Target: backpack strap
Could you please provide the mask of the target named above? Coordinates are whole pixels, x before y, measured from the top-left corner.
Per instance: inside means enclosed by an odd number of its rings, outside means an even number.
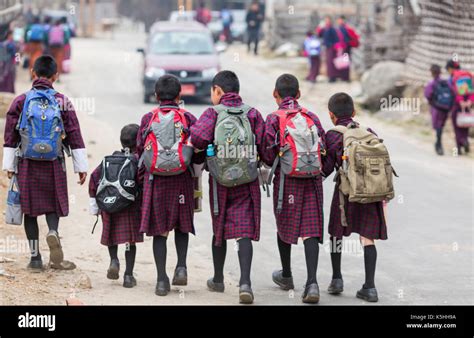
[[[344,134],[348,129],[348,127],[342,125],[338,125],[334,127],[329,130],[329,131],[333,131],[337,132],[341,134]]]
[[[212,175],[213,191],[213,214],[216,216],[220,215],[219,214],[218,197],[217,186],[217,181]]]
[[[284,194],[284,186],[285,176],[281,171],[280,175],[279,190],[277,205],[277,213],[280,213],[282,210]]]

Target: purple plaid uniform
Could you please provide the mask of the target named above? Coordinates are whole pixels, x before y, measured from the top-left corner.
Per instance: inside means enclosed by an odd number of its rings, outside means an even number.
[[[339,238],[355,233],[370,239],[387,239],[387,231],[382,202],[364,204],[349,202],[347,195],[345,198],[345,210],[348,226],[344,228],[341,223],[341,212],[339,206],[339,181],[336,184],[331,206],[330,217],[328,229],[331,236]],[[331,130],[326,133],[327,156],[323,157],[323,173],[328,176],[336,169],[342,165],[343,143],[343,134]],[[346,126],[353,121],[352,118],[338,119],[337,124]]]
[[[238,238],[249,238],[258,242],[260,235],[261,196],[260,193],[260,188],[258,180],[251,183],[229,188],[223,186],[217,183],[217,193],[218,199],[219,215],[214,215],[213,210],[213,181],[210,176],[210,197],[211,211],[213,223],[213,231],[216,238],[215,245],[220,246],[223,240]],[[213,143],[214,139],[214,130],[217,119],[217,113],[213,108],[209,108],[202,115],[198,121],[191,129],[191,140],[194,146],[198,149],[206,149],[208,145]],[[248,113],[248,117],[255,136],[258,153],[261,154],[261,147],[263,139],[264,127],[264,122],[260,112],[253,108]],[[229,107],[237,107],[242,105],[242,99],[237,93],[226,93],[222,98],[220,103]]]
[[[143,234],[139,233],[141,214],[141,195],[132,205],[114,214],[111,214],[101,211],[101,213],[103,228],[101,239],[101,244],[108,246],[119,245],[119,244],[143,242]],[[102,165],[99,165],[91,175],[89,183],[89,194],[91,198],[95,198],[101,177],[102,173]],[[139,176],[135,179],[139,182]]]
[[[177,228],[184,233],[195,233],[194,224],[194,188],[193,177],[189,170],[184,173],[173,176],[151,176],[146,170],[143,180],[143,192],[142,213],[140,231],[148,236],[157,236]],[[137,139],[137,151],[140,157],[144,150],[144,135],[152,117],[151,112],[143,116]],[[188,127],[192,126],[196,122],[196,118],[190,113],[186,111],[185,116],[188,122]],[[161,106],[174,106],[178,108],[177,104],[173,102],[162,102]],[[162,111],[166,113],[171,110],[164,108]]]
[[[55,212],[60,217],[68,216],[69,210],[66,169],[61,160],[47,161],[37,161],[25,159],[19,159],[18,168],[18,179],[21,197],[21,205],[23,213],[33,217]],[[78,120],[74,109],[67,97],[57,92],[56,99],[62,103],[61,113],[67,138],[62,142],[72,150],[85,148]],[[20,135],[16,127],[22,112],[26,97],[23,93],[15,99],[10,108],[7,114],[4,138],[4,147],[9,148],[16,148],[20,142]],[[53,88],[51,83],[44,79],[39,79],[33,82],[33,88],[42,89]]]
[[[435,107],[431,103],[436,85],[440,82],[441,78],[439,77],[434,79],[427,84],[424,90],[424,94],[426,98],[430,103],[430,109],[432,120],[432,125],[433,129],[443,128],[445,124],[448,117],[449,113],[448,111],[444,111]]]
[[[296,245],[299,237],[318,237],[321,241],[323,237],[323,196],[322,177],[318,176],[314,178],[297,178],[285,176],[284,189],[284,196],[282,210],[278,213],[277,208],[280,178],[280,165],[278,165],[273,182],[273,192],[274,212],[279,236],[284,242]],[[263,157],[264,161],[267,165],[272,166],[279,152],[279,135],[280,131],[279,122],[279,117],[275,114],[271,114],[267,116],[264,139],[264,153]],[[321,143],[323,148],[325,143],[325,134],[318,117],[310,111],[308,114],[314,122],[317,128]],[[286,98],[278,109],[297,109],[301,107],[294,98]]]

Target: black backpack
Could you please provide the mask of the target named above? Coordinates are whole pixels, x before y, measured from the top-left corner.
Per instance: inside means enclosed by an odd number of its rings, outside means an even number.
[[[96,200],[100,210],[112,214],[122,210],[134,203],[138,195],[138,183],[136,179],[138,171],[138,160],[132,155],[128,155],[122,152],[115,152],[113,155],[105,157],[102,162],[102,173],[96,195]]]
[[[440,80],[435,86],[432,98],[432,105],[437,108],[444,111],[449,111],[454,103],[455,96],[449,84],[446,80]]]

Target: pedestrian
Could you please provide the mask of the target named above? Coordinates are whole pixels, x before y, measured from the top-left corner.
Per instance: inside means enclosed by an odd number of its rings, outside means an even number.
[[[71,53],[72,55],[71,46],[71,39],[73,35],[73,31],[71,27],[68,22],[66,17],[63,17],[61,20],[65,36],[64,53],[63,67],[62,68],[63,73],[70,73],[71,69]]]
[[[67,217],[69,212],[67,182],[65,160],[63,149],[72,154],[74,171],[79,175],[79,184],[83,185],[86,179],[88,168],[86,151],[79,123],[73,106],[66,96],[54,90],[53,85],[58,77],[57,64],[51,56],[41,56],[35,62],[32,73],[33,79],[32,89],[16,98],[7,113],[4,140],[3,170],[8,172],[10,178],[17,174],[21,199],[21,208],[24,215],[24,225],[27,238],[30,244],[31,254],[31,260],[28,267],[34,271],[39,271],[43,270],[42,258],[38,247],[39,233],[37,217],[45,214],[49,230],[46,238],[50,251],[51,268],[68,270],[76,267],[73,263],[63,260],[63,253],[59,237],[58,228],[60,217]],[[46,140],[38,136],[43,133],[54,136]]]
[[[16,67],[17,61],[16,56],[18,51],[18,47],[13,38],[13,32],[9,29],[6,34],[6,39],[0,43],[0,63],[1,67],[0,74],[0,92],[15,93]]]
[[[349,236],[353,233],[359,234],[364,253],[365,275],[365,282],[363,286],[357,293],[357,297],[370,302],[378,302],[378,296],[374,280],[377,255],[375,240],[379,239],[383,240],[388,239],[383,207],[383,202],[361,204],[349,201],[347,196],[342,196],[340,192],[341,175],[337,175],[336,184],[332,201],[328,229],[330,236],[330,251],[333,274],[328,290],[329,294],[340,294],[343,290],[343,282],[341,270],[342,240],[343,236]],[[343,164],[343,156],[348,155],[344,150],[344,135],[341,130],[333,129],[326,132],[326,142],[327,152],[323,160],[323,172],[327,178],[335,169],[339,170]],[[354,103],[351,97],[345,93],[337,93],[330,98],[328,106],[331,119],[336,128],[358,126],[353,119],[355,115]],[[373,133],[370,129],[367,130]]]
[[[207,281],[207,286],[211,291],[224,292],[224,265],[227,248],[227,240],[236,239],[240,267],[239,298],[240,303],[252,303],[254,299],[250,276],[253,252],[252,241],[258,241],[260,236],[260,222],[261,206],[259,181],[257,177],[258,154],[261,154],[261,148],[264,130],[264,122],[260,112],[254,108],[244,104],[239,94],[240,90],[240,84],[237,75],[230,71],[221,71],[213,78],[211,96],[214,107],[207,109],[191,129],[191,141],[195,148],[201,150],[206,150],[206,156],[207,166],[210,171],[210,199],[213,228],[212,251],[214,267],[214,276]]]
[[[221,12],[220,15],[222,21],[223,27],[223,31],[222,33],[227,43],[232,43],[232,32],[231,28],[234,20],[232,13],[227,7],[224,7]]]
[[[57,20],[54,25],[50,29],[48,34],[48,38],[47,40],[49,49],[58,66],[58,70],[59,74],[63,74],[63,63],[65,54],[65,50],[66,38],[66,34],[61,20]]]
[[[258,55],[258,51],[260,36],[260,32],[262,23],[264,19],[263,13],[262,13],[259,2],[254,0],[250,6],[246,18],[248,37],[247,46],[248,44],[248,52],[250,53],[252,49],[252,44],[254,44],[254,48],[253,51],[255,55]]]
[[[360,44],[360,38],[355,29],[346,22],[346,16],[342,15],[338,17],[337,22],[338,28],[343,34],[346,45],[346,47],[345,51],[350,57],[352,52],[352,48],[357,48]]]
[[[89,184],[90,206],[90,214],[95,215],[101,215],[103,226],[101,244],[107,246],[111,261],[107,273],[107,279],[119,280],[120,264],[118,257],[118,248],[119,244],[125,244],[125,257],[126,265],[123,284],[124,288],[133,288],[137,283],[133,273],[136,254],[136,243],[143,242],[143,234],[139,233],[141,213],[140,179],[138,169],[138,157],[136,144],[139,126],[134,123],[123,127],[121,131],[120,140],[123,150],[114,152],[111,156],[105,157],[101,164],[92,172]],[[113,186],[117,181],[126,193],[122,193]],[[108,202],[109,206],[99,208],[104,202]],[[112,205],[119,202],[119,207]],[[124,194],[128,199],[123,199]]]
[[[320,63],[321,43],[319,39],[313,31],[309,31],[304,42],[304,54],[308,57],[310,66],[310,70],[306,80],[312,83],[316,83],[317,77],[319,74],[320,67]]]
[[[461,106],[463,102],[468,102],[461,96],[456,94],[455,102],[451,110],[451,117],[454,130],[455,134],[455,139],[457,150],[457,155],[463,155],[463,149],[465,153],[470,153],[470,147],[468,138],[469,136],[469,128],[459,126],[457,122],[457,118],[459,113],[463,111],[463,109]],[[462,72],[461,67],[459,62],[453,60],[449,60],[446,65],[446,69],[450,76],[449,82],[455,95],[457,91],[456,86],[455,79],[460,72]]]
[[[196,12],[196,21],[206,26],[210,23],[212,19],[212,15],[210,10],[206,7],[206,5],[205,1],[200,1],[198,8]]]
[[[438,155],[443,155],[444,151],[442,145],[442,134],[449,112],[453,108],[454,102],[454,93],[448,81],[441,78],[441,67],[435,64],[431,66],[430,71],[433,79],[425,86],[424,93],[425,96],[428,101],[430,108],[432,122],[432,126],[435,131],[436,135],[435,150]]]
[[[267,165],[272,166],[272,170],[275,174],[273,182],[273,195],[274,211],[277,227],[277,241],[283,270],[273,272],[273,281],[284,290],[295,289],[291,269],[291,244],[297,244],[299,239],[303,241],[305,252],[307,275],[302,301],[306,303],[318,303],[320,295],[316,276],[319,252],[319,246],[323,238],[323,190],[321,172],[321,152],[324,147],[325,134],[317,115],[300,106],[298,101],[301,96],[298,81],[294,75],[284,74],[277,79],[273,95],[278,106],[278,110],[267,117],[265,130],[263,159]],[[292,166],[292,161],[286,162],[287,158],[305,156],[304,160],[299,161]]]
[[[42,24],[41,26],[39,17],[35,17],[32,25],[28,26],[25,32],[25,40],[27,44],[26,48],[29,55],[29,66],[30,72],[32,71],[37,59],[43,55],[45,43],[46,43],[47,39],[46,33]]]
[[[333,26],[332,19],[330,16],[326,16],[324,21],[318,26],[316,31],[319,37],[323,38],[323,44],[325,48],[325,54],[327,74],[330,83],[335,82],[339,78],[345,81],[349,81],[349,72],[347,69],[347,63],[345,68],[339,69],[335,66],[335,59],[344,56],[346,45],[343,37],[343,33],[339,31]]]
[[[143,186],[143,196],[140,232],[153,237],[153,250],[157,273],[156,296],[166,296],[170,291],[170,282],[166,271],[167,249],[167,239],[170,232],[174,230],[174,237],[178,259],[172,282],[173,285],[187,285],[187,267],[186,262],[189,238],[189,233],[195,234],[194,219],[194,183],[191,168],[193,161],[193,150],[189,143],[190,128],[196,123],[196,118],[189,112],[179,107],[181,89],[181,85],[178,79],[171,75],[164,75],[156,82],[155,93],[160,106],[143,116],[138,135],[138,153],[146,169]]]

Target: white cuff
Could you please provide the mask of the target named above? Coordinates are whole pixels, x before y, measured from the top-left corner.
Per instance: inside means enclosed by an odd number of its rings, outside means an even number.
[[[89,213],[92,215],[98,215],[99,213],[99,208],[98,206],[95,198],[90,198],[89,201]]]
[[[73,165],[75,174],[76,173],[87,173],[88,171],[88,166],[87,153],[86,149],[73,149],[72,151]]]
[[[13,148],[4,147],[3,150],[3,164],[2,169],[3,171],[14,172],[16,171],[15,164],[16,150],[17,149]]]
[[[193,164],[194,177],[201,177],[203,172],[204,166],[204,164]]]

